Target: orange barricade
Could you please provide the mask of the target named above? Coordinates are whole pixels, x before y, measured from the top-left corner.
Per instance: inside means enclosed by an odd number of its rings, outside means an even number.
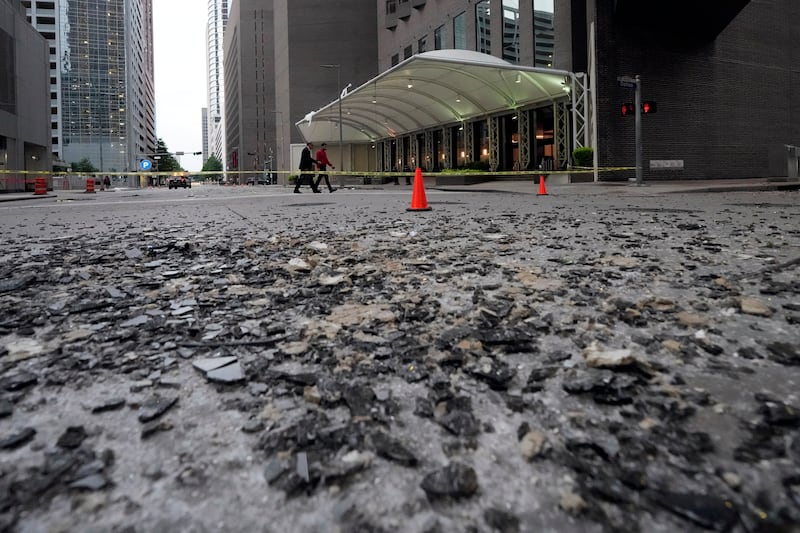
[[[86,181],[86,188],[85,193],[95,193],[94,184],[94,179],[89,177]]]
[[[35,177],[35,188],[34,195],[47,195],[47,186],[45,177]]]

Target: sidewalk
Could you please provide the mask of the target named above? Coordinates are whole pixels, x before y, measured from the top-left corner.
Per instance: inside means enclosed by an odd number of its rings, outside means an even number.
[[[645,181],[641,186],[633,182],[597,182],[549,185],[545,182],[548,195],[588,195],[611,194],[622,196],[649,196],[680,193],[723,193],[728,192],[791,191],[800,190],[800,181],[790,181],[780,178],[754,178],[748,179],[713,180]],[[495,192],[538,195],[539,185],[532,180],[499,180],[470,185],[458,185],[446,186],[426,185],[426,189],[442,191],[475,192]],[[61,196],[72,196],[85,193],[81,191],[48,191],[47,195],[35,195],[31,192],[0,194],[0,202],[48,199]],[[354,187],[358,189],[373,190],[411,187],[404,185],[395,186],[390,184],[376,187],[372,186]],[[107,194],[100,190],[97,195]]]
[[[708,180],[646,181],[640,186],[633,182],[596,182],[549,185],[545,182],[548,195],[583,195],[614,194],[622,196],[636,195],[634,196],[685,193],[708,193],[774,191],[800,190],[800,181],[778,181],[774,178],[754,178],[750,179]],[[431,189],[449,191],[529,193],[538,195],[539,185],[533,180],[509,180],[488,182],[472,185],[425,187]]]

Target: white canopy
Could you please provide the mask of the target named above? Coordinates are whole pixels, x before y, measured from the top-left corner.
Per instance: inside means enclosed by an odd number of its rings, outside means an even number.
[[[347,143],[363,143],[470,120],[566,97],[565,89],[571,86],[570,72],[511,64],[496,57],[471,51],[450,49],[422,53],[411,57],[353,90],[343,93],[341,100],[342,140]],[[296,125],[307,142],[339,141],[339,100],[335,100],[323,108],[309,113]]]

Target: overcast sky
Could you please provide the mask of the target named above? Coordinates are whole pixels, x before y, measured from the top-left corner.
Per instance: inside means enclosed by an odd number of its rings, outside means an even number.
[[[202,151],[201,109],[207,105],[205,53],[205,27],[207,20],[207,0],[153,0],[155,93],[156,101],[156,135],[164,141],[171,152],[182,151],[187,152]],[[188,171],[200,171],[203,165],[202,156],[180,156],[180,164]]]

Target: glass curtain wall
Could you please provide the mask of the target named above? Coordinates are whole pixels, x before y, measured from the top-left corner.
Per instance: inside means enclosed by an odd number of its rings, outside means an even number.
[[[553,0],[533,0],[534,42],[534,66],[539,67],[552,68],[553,64],[554,38],[554,4]]]
[[[466,15],[464,11],[454,17],[453,22],[454,44],[454,49],[467,49],[466,20]]]
[[[80,2],[61,2],[62,21],[68,21],[67,30],[61,33],[62,116],[63,120],[64,158],[68,163],[77,162],[72,160],[78,154],[88,157],[94,166],[101,171],[127,171],[126,111],[125,28],[125,8],[123,0],[84,0]]]
[[[520,62],[520,39],[519,16],[519,0],[502,0],[503,14],[503,53],[502,58],[507,61],[517,64]]]
[[[476,50],[482,53],[491,54],[491,13],[490,0],[480,0],[475,7],[476,45]]]
[[[447,48],[447,44],[446,39],[447,38],[445,26],[438,26],[434,31],[434,49],[439,50]]]

